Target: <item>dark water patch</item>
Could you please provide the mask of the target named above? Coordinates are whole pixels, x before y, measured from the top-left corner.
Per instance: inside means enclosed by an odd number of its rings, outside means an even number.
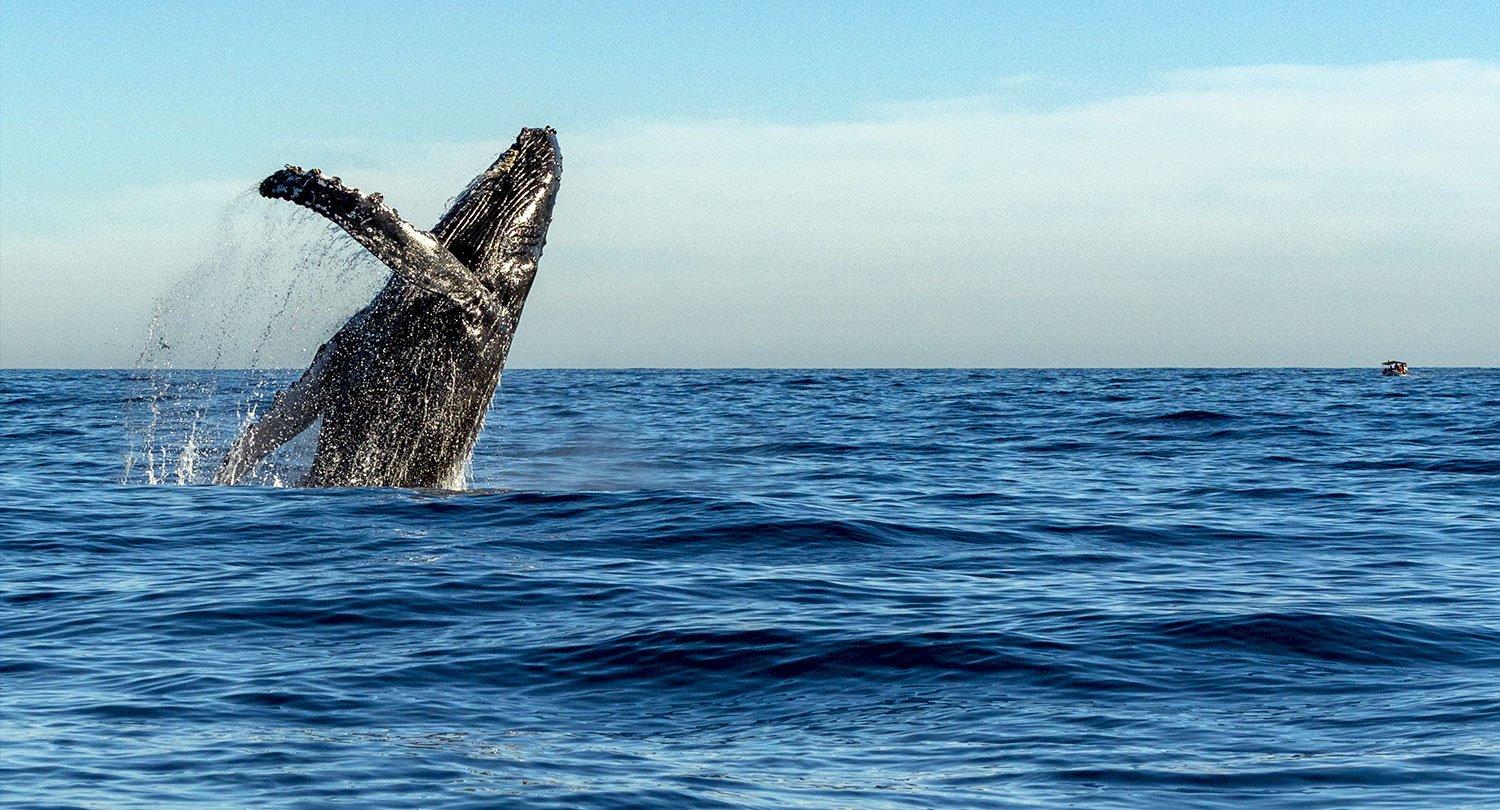
[[[59,665],[48,661],[40,660],[26,660],[0,659],[0,675],[32,677],[43,676],[50,678],[74,678],[91,674],[94,670],[88,667]]]
[[[1351,470],[1407,470],[1421,472],[1462,474],[1463,475],[1493,475],[1500,474],[1500,459],[1473,458],[1469,459],[1434,459],[1426,460],[1406,458],[1391,458],[1387,459],[1366,460],[1358,459],[1339,462],[1335,466]]]
[[[372,605],[363,611],[330,609],[327,605],[304,604],[291,599],[247,609],[201,609],[187,610],[163,616],[160,626],[188,633],[209,633],[222,632],[234,625],[251,625],[259,628],[298,629],[320,627],[353,627],[363,629],[411,630],[446,626],[449,622],[423,618],[421,611],[405,604],[396,610],[382,610]]]
[[[913,500],[939,507],[948,506],[979,508],[987,506],[1002,507],[1013,505],[1019,496],[1010,493],[978,491],[979,492],[948,492],[925,494],[912,496]]]
[[[1166,787],[1184,789],[1191,793],[1194,788],[1223,796],[1237,790],[1256,790],[1298,788],[1323,785],[1370,786],[1387,784],[1397,780],[1409,786],[1443,781],[1426,773],[1413,773],[1400,765],[1370,766],[1354,764],[1300,764],[1277,768],[1273,767],[1251,768],[1229,773],[1213,770],[1196,772],[1187,770],[1165,770],[1150,768],[1110,769],[1065,769],[1054,772],[1056,778],[1099,786],[1108,785]]]
[[[1204,410],[1189,409],[1169,413],[1149,418],[1155,421],[1184,422],[1221,421],[1236,419],[1237,417],[1226,413]]]
[[[3,600],[8,603],[18,605],[62,599],[78,598],[78,595],[70,592],[51,590],[24,593],[8,594],[4,595]]]
[[[1060,440],[1023,445],[1021,449],[1034,453],[1066,453],[1092,449],[1092,443],[1073,440]]]
[[[1195,524],[1160,525],[1096,524],[1048,524],[1038,527],[1044,532],[1106,542],[1137,546],[1194,546],[1206,543],[1216,543],[1228,548],[1237,548],[1246,543],[1269,539],[1265,533]]]
[[[884,637],[849,637],[774,629],[723,631],[683,629],[639,632],[595,643],[552,648],[547,651],[548,666],[555,672],[573,672],[588,680],[631,679],[669,683],[694,682],[707,675],[723,675],[743,680],[746,685],[756,679],[842,678],[888,680],[908,673],[921,677],[950,674],[1000,674],[1028,678],[1054,674],[1060,668],[1026,652],[1027,647],[1051,651],[1056,645],[1039,644],[1016,637],[982,637],[941,633],[925,633]]]
[[[1486,632],[1451,627],[1433,628],[1416,623],[1386,621],[1360,616],[1298,613],[1264,614],[1174,620],[1160,624],[1160,632],[1190,647],[1210,647],[1245,651],[1277,657],[1295,656],[1339,663],[1391,666],[1405,666],[1436,663],[1457,664],[1500,659],[1500,632]]]
[[[1220,498],[1230,503],[1240,499],[1259,500],[1278,500],[1296,503],[1323,498],[1347,498],[1356,496],[1349,493],[1323,493],[1304,487],[1278,487],[1274,486],[1252,487],[1228,486],[1205,486],[1184,490],[1182,496],[1192,498]]]

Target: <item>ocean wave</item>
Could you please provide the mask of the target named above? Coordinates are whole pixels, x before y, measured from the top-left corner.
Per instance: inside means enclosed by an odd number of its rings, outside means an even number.
[[[1393,385],[1367,370],[995,370],[510,371],[476,450],[470,491],[121,485],[123,457],[140,439],[122,416],[151,405],[195,442],[198,482],[234,433],[240,404],[283,376],[221,372],[173,372],[172,398],[141,391],[128,372],[0,373],[0,483],[0,710],[6,710],[5,786],[37,805],[109,806],[650,807],[1326,806],[1496,805],[1500,661],[1495,414],[1500,372],[1446,369]],[[155,454],[177,435],[157,429]]]
[[[1052,645],[1037,644],[1015,636],[938,633],[856,636],[772,628],[728,631],[686,629],[641,631],[592,643],[547,648],[542,655],[552,672],[574,672],[587,679],[635,679],[673,681],[696,678],[705,673],[718,673],[740,678],[788,679],[813,677],[848,678],[882,678],[905,672],[987,674],[1032,677],[1057,674],[1066,667],[1023,652],[1027,646],[1054,650]]]
[[[1352,470],[1407,470],[1420,472],[1449,473],[1471,475],[1500,475],[1500,459],[1480,458],[1419,459],[1405,458],[1391,458],[1387,459],[1365,460],[1360,459],[1337,462],[1336,467]]]
[[[1173,412],[1152,417],[1149,418],[1156,421],[1183,422],[1220,421],[1233,420],[1239,418],[1231,414],[1207,410],[1190,409]]]
[[[1406,666],[1437,663],[1450,664],[1493,663],[1500,659],[1500,632],[1449,626],[1435,627],[1416,622],[1383,620],[1365,616],[1309,613],[1268,613],[1260,614],[1187,618],[1161,622],[1158,632],[1188,648],[1208,647],[1282,657],[1301,657],[1339,663],[1390,666]]]

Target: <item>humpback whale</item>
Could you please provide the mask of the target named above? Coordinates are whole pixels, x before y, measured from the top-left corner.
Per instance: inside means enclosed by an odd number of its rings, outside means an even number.
[[[261,459],[321,419],[313,464],[301,484],[319,487],[463,487],[465,468],[494,395],[544,245],[562,170],[555,132],[550,128],[529,128],[486,170],[469,183],[429,233],[407,224],[378,194],[366,195],[319,171],[287,166],[260,183],[261,196],[290,201],[319,213],[353,237],[393,272],[381,291],[318,349],[308,369],[235,439],[218,469],[216,483],[233,484],[250,472]]]

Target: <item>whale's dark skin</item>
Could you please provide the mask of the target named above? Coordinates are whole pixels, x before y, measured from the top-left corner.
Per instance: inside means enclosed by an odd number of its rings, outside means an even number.
[[[303,485],[325,487],[462,487],[465,467],[488,410],[541,255],[562,171],[554,130],[523,129],[512,147],[470,183],[429,234],[406,223],[377,194],[365,195],[320,172],[289,166],[262,181],[260,194],[309,207],[339,226],[393,270],[386,287],[319,349],[309,368],[232,444],[216,476],[217,483],[234,484],[277,447],[322,419],[314,461]]]

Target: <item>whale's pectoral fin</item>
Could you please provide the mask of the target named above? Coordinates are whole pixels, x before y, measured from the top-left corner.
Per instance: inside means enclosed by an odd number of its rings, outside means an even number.
[[[312,364],[297,381],[276,396],[269,411],[247,427],[235,441],[223,460],[215,477],[215,483],[232,485],[249,472],[265,457],[281,445],[295,437],[312,424],[324,407],[324,383],[334,344],[330,341],[321,347]]]
[[[477,275],[431,235],[418,229],[401,219],[396,211],[385,204],[379,194],[366,195],[315,169],[309,171],[293,166],[288,166],[264,179],[259,189],[262,196],[290,201],[319,213],[343,229],[403,279],[419,287],[448,298],[472,316],[486,316],[493,312],[496,304],[493,294],[481,283]]]

